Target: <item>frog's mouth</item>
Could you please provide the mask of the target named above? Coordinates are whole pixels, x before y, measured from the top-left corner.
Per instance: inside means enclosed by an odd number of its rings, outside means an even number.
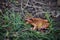
[[[29,24],[27,23],[32,23],[32,19],[25,19],[26,23]]]

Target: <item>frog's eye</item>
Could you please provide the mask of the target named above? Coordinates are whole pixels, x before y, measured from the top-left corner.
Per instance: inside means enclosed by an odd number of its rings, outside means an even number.
[[[32,19],[28,19],[32,21],[34,20]]]

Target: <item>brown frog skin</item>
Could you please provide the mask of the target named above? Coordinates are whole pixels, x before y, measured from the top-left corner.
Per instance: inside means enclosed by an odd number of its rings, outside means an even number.
[[[26,21],[27,24],[30,24],[34,27],[30,29],[35,30],[36,30],[39,29],[37,30],[44,29],[45,29],[49,27],[49,23],[48,20],[40,18],[27,18]]]

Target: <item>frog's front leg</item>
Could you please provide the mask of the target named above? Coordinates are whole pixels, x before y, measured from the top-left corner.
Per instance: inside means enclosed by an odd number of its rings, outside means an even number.
[[[33,23],[32,25],[34,26],[30,29],[35,30],[37,29],[37,28],[36,24]]]

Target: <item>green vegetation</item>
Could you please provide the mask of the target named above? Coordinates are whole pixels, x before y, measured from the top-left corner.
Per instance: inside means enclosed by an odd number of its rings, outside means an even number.
[[[11,11],[7,9],[6,8],[4,15],[3,13],[0,17],[0,40],[2,40],[6,39],[7,40],[7,39],[12,40],[60,40],[59,38],[60,34],[59,36],[59,30],[55,30],[54,28],[55,22],[54,24],[53,19],[50,18],[50,14],[46,13],[45,16],[47,20],[49,20],[50,25],[47,32],[46,33],[42,33],[37,31],[29,30],[29,29],[31,26],[30,24],[25,24],[25,22],[21,17],[20,13],[19,12],[17,13],[13,12],[15,11]],[[22,31],[26,29],[28,29],[28,30],[24,31]],[[57,34],[57,35],[56,36],[56,34]]]
[[[49,28],[47,28],[46,32],[42,33],[42,32],[30,30],[31,26],[30,24],[26,24],[25,21],[26,20],[23,20],[20,14],[20,12],[14,12],[14,10],[11,11],[11,10],[6,9],[4,13],[1,12],[0,15],[1,13],[0,18],[0,40],[60,40],[60,30],[58,30],[54,29],[54,27],[56,24],[52,18],[49,16],[51,16],[47,11],[45,15],[45,16],[47,20],[48,20],[50,24]],[[16,7],[18,4],[19,3],[15,0],[8,0],[12,3],[15,4]],[[29,16],[30,14],[29,13],[25,16]],[[21,7],[22,8],[22,4]],[[21,10],[22,10],[23,9],[21,9]],[[23,11],[22,12],[23,14]],[[26,29],[27,29],[27,30],[26,31]]]

